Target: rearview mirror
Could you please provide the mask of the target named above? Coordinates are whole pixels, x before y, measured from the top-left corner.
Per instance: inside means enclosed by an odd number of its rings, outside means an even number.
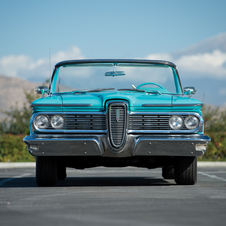
[[[123,71],[108,71],[110,72],[106,72],[105,75],[106,76],[113,76],[111,77],[118,76],[125,76],[125,72]]]

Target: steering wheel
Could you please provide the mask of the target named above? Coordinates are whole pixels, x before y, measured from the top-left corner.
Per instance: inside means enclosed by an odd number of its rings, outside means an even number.
[[[143,86],[148,85],[155,85],[163,89],[164,89],[164,87],[156,83],[144,83],[140,84],[140,85],[136,87],[138,89]]]

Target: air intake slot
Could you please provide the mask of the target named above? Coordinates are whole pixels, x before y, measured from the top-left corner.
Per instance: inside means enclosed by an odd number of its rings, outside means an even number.
[[[127,117],[127,104],[123,102],[113,102],[115,103],[110,103],[108,106],[108,115],[109,137],[111,145],[114,149],[119,149],[123,147],[126,135]]]

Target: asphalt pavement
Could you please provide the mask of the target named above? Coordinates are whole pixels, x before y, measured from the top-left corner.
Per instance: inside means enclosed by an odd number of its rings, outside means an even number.
[[[161,175],[161,169],[155,169],[151,170],[131,167],[121,168],[108,168],[100,167],[82,170],[67,169],[67,177],[65,181],[59,181],[56,187],[37,187],[35,181],[35,173],[34,162],[31,165],[21,166],[3,166],[0,163],[0,226],[41,225],[77,225],[75,226],[86,225],[98,226],[107,225],[137,225],[141,226],[145,225],[202,225],[209,226],[226,225],[226,163],[199,163],[198,168],[198,181],[196,185],[192,186],[184,186],[176,185],[174,180],[164,180]]]

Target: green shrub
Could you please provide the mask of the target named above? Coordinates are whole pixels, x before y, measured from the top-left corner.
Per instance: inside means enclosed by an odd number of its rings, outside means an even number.
[[[226,161],[226,132],[210,132],[208,133],[204,133],[207,135],[211,138],[211,141],[208,146],[206,153],[202,156],[198,158],[198,160],[205,161]]]
[[[205,105],[203,108],[203,117],[205,124],[205,133],[208,132],[226,132],[226,109],[221,109],[218,107],[214,107],[209,105]]]
[[[23,108],[21,109],[18,108],[17,104],[13,106],[12,106],[10,111],[4,111],[0,110],[7,116],[1,123],[0,121],[0,134],[8,133],[15,134],[29,134],[30,126],[30,119],[32,115],[32,110],[30,106],[30,105],[34,100],[38,98],[38,94],[34,93],[33,89],[29,91],[24,90],[24,95],[25,93],[26,100],[23,105]]]
[[[2,134],[0,137],[0,162],[31,162],[35,161],[35,157],[31,156],[29,153],[23,140],[24,135],[18,135],[6,134]]]

